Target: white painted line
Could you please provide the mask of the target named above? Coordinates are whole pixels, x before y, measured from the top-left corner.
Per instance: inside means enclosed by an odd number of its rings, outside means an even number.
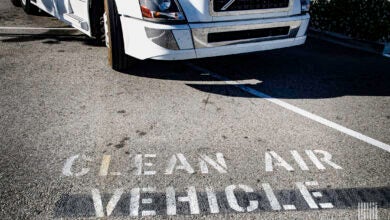
[[[294,159],[297,163],[301,169],[302,170],[309,170],[308,166],[307,165],[304,161],[303,159],[298,152],[299,151],[294,150],[292,151],[291,152],[291,153]]]
[[[107,176],[110,163],[111,159],[111,156],[109,155],[103,155],[103,157],[99,173],[100,176]]]
[[[92,189],[92,196],[94,204],[95,211],[96,213],[96,217],[104,217],[104,213],[103,208],[102,201],[100,193],[97,189]]]
[[[306,184],[304,185],[309,186],[318,186],[318,182],[316,181],[309,181],[304,183]]]
[[[225,85],[226,83],[222,81],[206,81],[208,82],[202,81],[183,81],[183,83],[194,85]],[[240,84],[251,85],[256,85],[260,83],[262,83],[263,82],[255,79],[249,79],[247,80],[240,80],[236,82],[239,82]]]
[[[323,209],[329,209],[334,208],[333,204],[331,203],[319,203],[319,206]]]
[[[134,188],[131,190],[130,197],[130,216],[138,216],[139,209],[140,193],[140,188]]]
[[[0,30],[78,30],[74,28],[58,28],[42,27],[0,27]]]
[[[166,198],[167,210],[167,214],[168,216],[172,215],[176,215],[177,211],[176,204],[176,196],[175,191],[173,187],[168,187],[166,190]]]
[[[316,203],[312,197],[311,197],[310,193],[302,182],[297,182],[296,185],[299,190],[307,203],[311,209],[318,209],[318,207]]]
[[[296,210],[296,209],[295,205],[283,205],[284,210]]]
[[[212,188],[210,187],[206,187],[207,199],[208,197],[210,212],[214,214],[215,214],[219,213],[219,209],[218,202],[217,198]]]
[[[322,197],[322,193],[320,192],[313,192],[312,195],[317,198],[318,198]]]
[[[153,203],[153,199],[151,198],[144,198],[143,200],[142,198],[142,203],[145,204],[152,204]]]
[[[266,196],[268,199],[270,203],[272,210],[281,210],[281,207],[271,187],[268,183],[263,183],[265,184],[262,184],[263,189],[265,192]],[[286,205],[282,206],[286,209]],[[287,206],[290,208],[291,208],[291,206]],[[287,210],[291,210],[293,209],[289,209]]]
[[[111,214],[114,210],[120,199],[123,193],[123,189],[119,189],[115,190],[114,194],[109,201],[106,208],[107,216],[110,216]]]
[[[244,91],[257,97],[262,98],[273,103],[293,112],[317,122],[334,129],[365,142],[372,145],[382,149],[390,153],[390,145],[387,144],[374,139],[333,122],[321,117],[302,109],[270,96],[264,93],[258,91],[254,89],[241,84],[236,81],[232,80],[203,68],[187,62],[187,65],[199,71],[208,73],[211,76],[222,81],[225,81],[226,84],[234,86]]]

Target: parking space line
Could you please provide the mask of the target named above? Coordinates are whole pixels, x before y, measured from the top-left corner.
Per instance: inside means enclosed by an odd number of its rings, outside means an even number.
[[[334,129],[365,142],[372,145],[382,149],[390,153],[390,145],[387,144],[374,139],[355,131],[333,122],[319,116],[297,107],[285,102],[261,92],[247,86],[243,85],[237,81],[229,79],[225,77],[213,72],[206,69],[198,66],[191,63],[187,63],[187,65],[203,73],[208,73],[212,77],[225,82],[225,84],[234,86],[250,94],[260,98],[264,99],[300,115],[317,122]]]
[[[0,27],[0,30],[78,30],[74,28],[65,28],[67,27],[62,28],[58,28],[42,27]]]

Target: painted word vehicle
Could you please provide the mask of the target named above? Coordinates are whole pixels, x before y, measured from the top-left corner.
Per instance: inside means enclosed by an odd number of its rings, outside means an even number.
[[[277,198],[276,194],[269,183],[262,183],[262,191],[256,190],[250,186],[244,184],[228,185],[223,192],[216,192],[212,187],[208,186],[203,189],[199,192],[194,186],[188,186],[184,192],[179,192],[173,187],[168,187],[164,189],[157,189],[152,187],[125,189],[121,188],[114,190],[105,206],[103,204],[102,195],[99,190],[95,188],[91,190],[91,195],[93,202],[96,217],[112,216],[114,209],[120,209],[122,215],[139,216],[165,215],[172,216],[180,214],[189,214],[193,215],[226,213],[227,211],[241,213],[247,213],[269,209],[273,211],[290,210],[297,210],[297,206],[306,206],[310,209],[316,210],[321,209],[330,209],[335,207],[331,202],[315,202],[323,197],[321,191],[310,192],[307,186],[318,186],[318,182],[314,181],[308,182],[295,182],[300,195],[293,196],[295,201],[291,201],[287,204],[281,204]],[[164,190],[164,193],[158,193],[158,190]]]
[[[16,5],[21,5],[27,13],[33,13],[39,9],[44,11],[73,26],[94,39],[99,43],[104,43],[108,46],[110,63],[114,69],[119,70],[127,68],[137,59],[181,60],[253,52],[300,45],[306,41],[306,32],[310,17],[308,13],[310,5],[310,0],[175,0],[60,0],[10,0]]]
[[[136,216],[166,215],[171,216],[181,214],[214,214],[231,212],[248,213],[263,210],[280,211],[285,210],[314,209],[312,210],[334,208],[334,204],[328,200],[327,193],[323,194],[321,189],[313,191],[312,187],[319,187],[319,183],[315,181],[294,182],[295,190],[274,191],[271,184],[265,182],[257,185],[261,188],[255,188],[246,184],[239,183],[228,185],[221,191],[216,191],[211,185],[200,187],[191,186],[177,188],[172,186],[161,188],[150,186],[145,187],[121,188],[113,189],[109,192],[102,192],[97,188],[88,188],[89,194],[88,199],[83,200],[84,196],[76,196],[77,203],[84,204],[83,212],[88,209],[84,203],[92,202],[94,216],[98,217],[123,215]],[[111,171],[110,165],[113,160],[112,155],[104,155],[98,158],[93,158],[83,155],[73,155],[66,159],[62,171],[63,175],[72,178],[82,178],[86,175],[91,174],[101,177],[126,175],[149,176],[153,175],[192,174],[196,172],[203,174],[210,174],[214,172],[219,175],[224,175],[228,173],[229,167],[222,153],[208,154],[200,154],[190,160],[183,153],[175,153],[157,162],[158,154],[143,154],[127,155],[130,161],[130,174],[122,171]],[[332,156],[329,152],[322,150],[307,150],[300,152],[291,149],[289,158],[280,156],[276,151],[267,151],[264,155],[264,162],[258,166],[265,166],[265,172],[273,172],[277,170],[281,172],[288,172],[296,169],[309,170],[309,166],[319,170],[329,169],[338,170],[344,169],[332,160]],[[69,202],[74,200],[70,197],[66,196],[57,204],[59,216],[66,212]],[[83,213],[79,216],[90,216]],[[93,167],[98,167],[94,172]],[[74,206],[70,205],[74,211]]]

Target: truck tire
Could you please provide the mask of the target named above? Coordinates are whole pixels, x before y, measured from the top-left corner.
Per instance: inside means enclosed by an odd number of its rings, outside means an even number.
[[[123,34],[120,21],[120,18],[118,14],[114,0],[104,0],[105,6],[104,4],[105,10],[106,20],[107,24],[104,26],[107,28],[106,33],[106,40],[108,48],[108,60],[110,65],[113,69],[117,71],[121,71],[129,69],[136,61],[136,59],[125,54],[124,45]]]
[[[28,14],[37,14],[39,10],[35,5],[31,4],[31,0],[19,0],[21,1],[21,5],[24,11]]]
[[[104,2],[100,0],[91,0],[90,3],[89,9],[91,26],[91,30],[93,38],[93,44],[99,46],[104,46],[106,45],[105,40],[105,34],[104,7]]]
[[[19,7],[21,7],[21,0],[11,0],[11,2],[14,6]]]
[[[104,15],[102,12],[101,18],[100,16],[96,23],[97,26],[96,27],[95,32],[93,36],[94,36],[94,44],[98,46],[105,46],[106,44],[104,22]]]

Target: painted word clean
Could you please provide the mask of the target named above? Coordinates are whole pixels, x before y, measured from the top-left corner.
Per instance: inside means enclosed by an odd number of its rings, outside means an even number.
[[[191,163],[183,154],[179,153],[171,156],[165,161],[163,161],[165,169],[161,171],[161,162],[156,164],[157,154],[138,154],[128,157],[132,159],[131,166],[135,168],[130,171],[133,175],[157,175],[157,169],[160,169],[160,173],[167,175],[171,175],[177,172],[192,174],[198,169],[200,173],[205,174],[210,173],[210,168],[221,174],[227,173],[228,169],[225,159],[222,153],[217,153],[214,157],[209,155],[201,154],[196,158],[197,162],[196,164]],[[90,164],[96,161],[94,159],[86,156],[77,154],[68,158],[63,167],[62,173],[66,176],[74,176],[76,177],[83,176],[91,172],[93,166]],[[114,171],[110,171],[110,166],[112,162],[112,155],[103,155],[100,161],[100,167],[97,173],[100,176],[104,176],[111,175],[118,176],[122,175],[122,172]]]

